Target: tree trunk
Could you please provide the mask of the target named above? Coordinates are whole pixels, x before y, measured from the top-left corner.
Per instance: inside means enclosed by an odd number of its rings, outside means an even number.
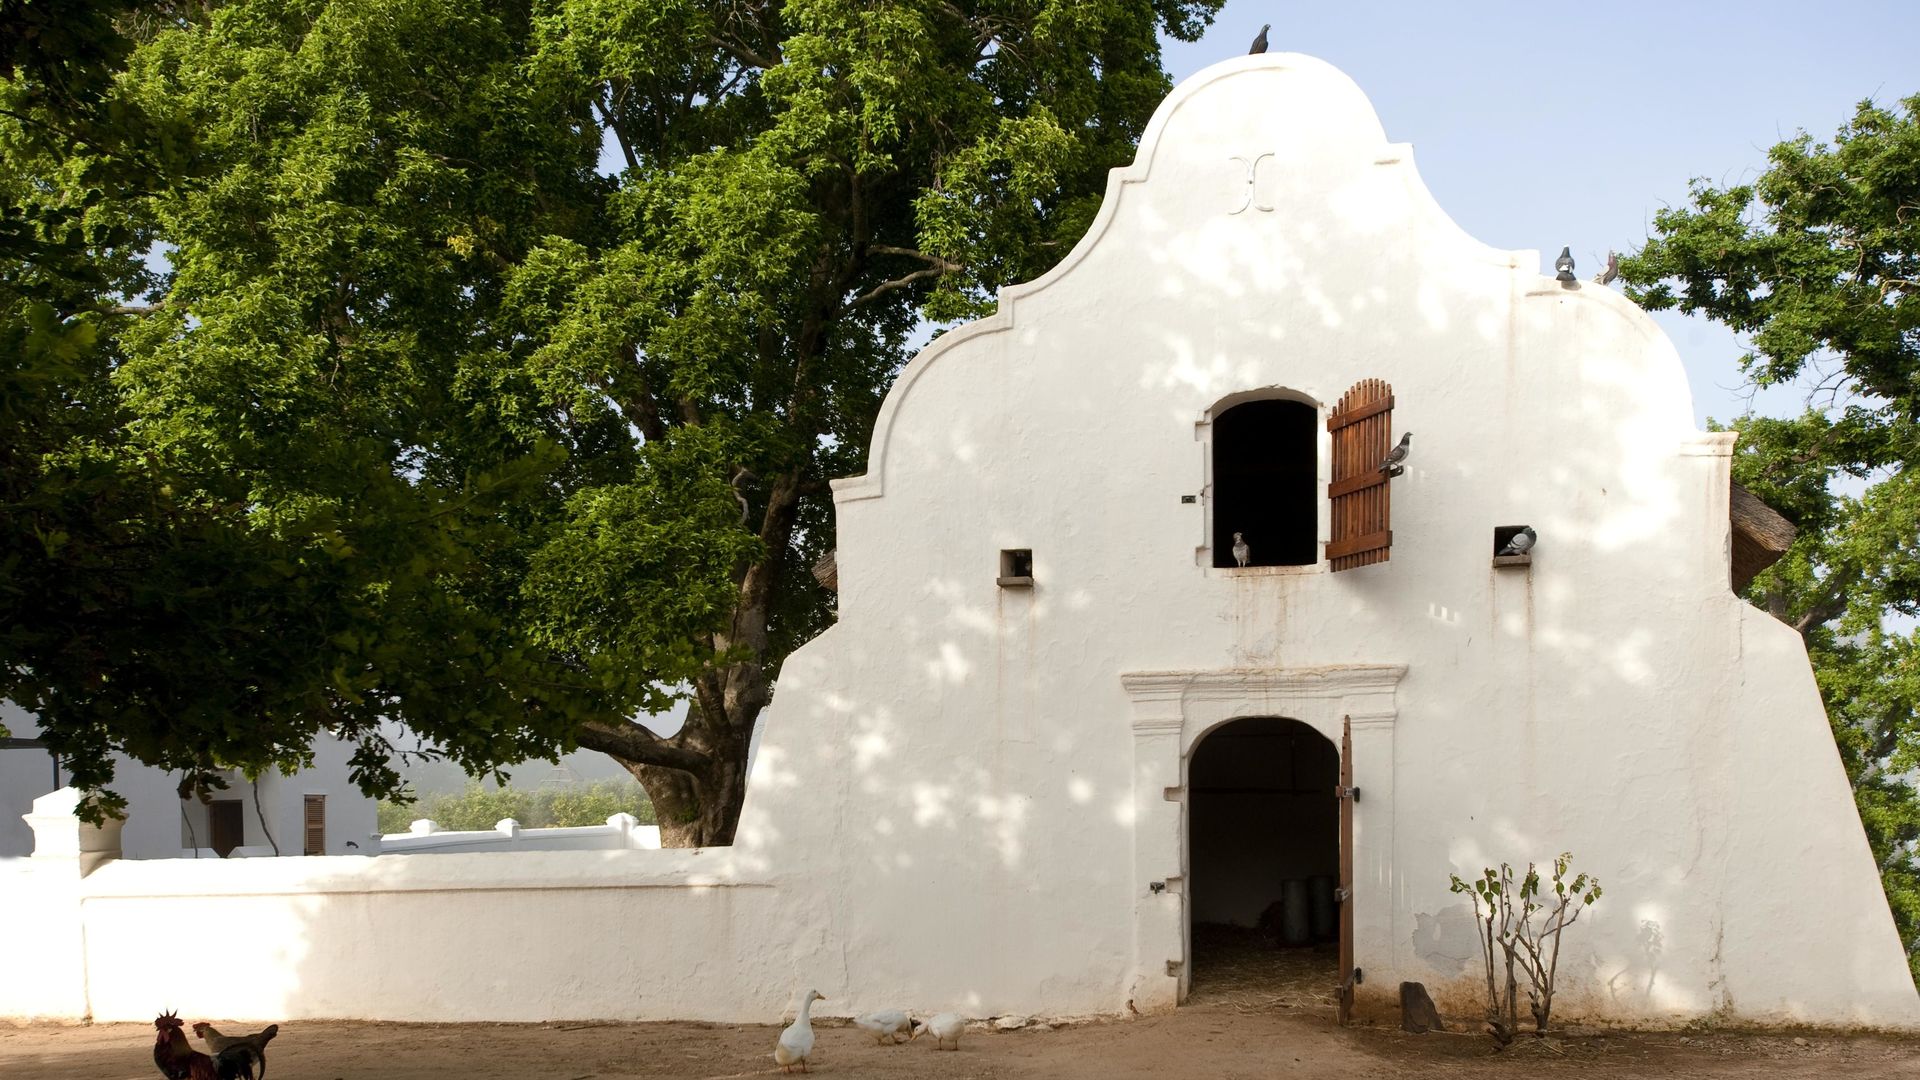
[[[655,811],[663,847],[678,848],[723,846],[732,845],[744,799],[746,784],[746,759],[744,741],[738,755],[715,756],[712,766],[696,773],[617,758],[645,789]]]

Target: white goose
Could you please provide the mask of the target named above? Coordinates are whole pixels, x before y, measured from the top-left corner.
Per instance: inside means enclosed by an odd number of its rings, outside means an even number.
[[[854,1018],[854,1025],[874,1037],[879,1045],[894,1045],[898,1043],[898,1037],[903,1031],[911,1042],[917,1036],[924,1025],[913,1020],[910,1014],[901,1010],[885,1010]]]
[[[824,996],[811,989],[802,997],[797,1020],[782,1031],[773,1054],[774,1060],[788,1074],[796,1063],[801,1067],[803,1073],[808,1071],[808,1062],[816,1039],[811,1027],[810,1010],[813,1000],[825,1000]]]
[[[926,1031],[936,1039],[936,1049],[949,1049],[957,1051],[959,1047],[959,1039],[966,1026],[966,1020],[957,1013],[945,1012],[931,1017],[925,1024]]]

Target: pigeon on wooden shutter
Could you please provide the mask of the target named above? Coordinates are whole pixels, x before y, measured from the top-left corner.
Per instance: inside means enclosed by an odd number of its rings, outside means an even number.
[[[1410,440],[1411,436],[1410,432],[1403,434],[1401,439],[1382,461],[1378,469],[1379,472],[1392,476],[1398,476],[1403,471],[1400,467],[1408,457],[1410,453]]]
[[[1332,478],[1328,490],[1332,520],[1332,535],[1325,552],[1335,572],[1387,561],[1392,540],[1389,511],[1390,475],[1381,468],[1395,450],[1390,447],[1393,400],[1391,385],[1375,378],[1359,382],[1344,394],[1326,421],[1332,436]],[[1402,439],[1398,451],[1403,461],[1410,436]]]

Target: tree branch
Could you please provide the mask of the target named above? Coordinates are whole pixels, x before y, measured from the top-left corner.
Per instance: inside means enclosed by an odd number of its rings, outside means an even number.
[[[582,726],[579,732],[579,744],[583,747],[609,754],[621,760],[662,767],[697,774],[705,772],[712,764],[706,756],[672,744],[637,722],[615,723],[591,721]]]
[[[951,271],[961,269],[957,264],[948,264],[944,266],[935,266],[913,272],[904,276],[884,282],[856,298],[847,306],[850,308],[858,307],[889,292],[908,287],[918,281],[935,278]]]
[[[612,101],[612,88],[608,87],[606,100],[596,100],[593,105],[600,114],[607,129],[613,132],[629,169],[638,171],[639,164],[631,143],[623,129],[614,116]]]
[[[1845,613],[1848,603],[1848,593],[1858,576],[1857,570],[1832,573],[1825,595],[1806,610],[1799,619],[1789,624],[1804,638],[1812,629],[1838,618]]]
[[[747,46],[726,39],[716,35],[708,35],[706,43],[721,50],[743,64],[765,70],[777,66],[783,59],[777,54],[770,60]]]
[[[938,256],[928,254],[915,249],[885,245],[873,244],[866,247],[868,253],[878,255],[893,255],[914,258],[949,271],[958,271],[964,269],[963,265]]]

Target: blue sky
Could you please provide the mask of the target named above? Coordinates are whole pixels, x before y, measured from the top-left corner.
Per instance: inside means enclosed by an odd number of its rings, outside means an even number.
[[[1414,144],[1419,169],[1439,202],[1472,236],[1500,248],[1540,250],[1547,261],[1570,245],[1584,279],[1598,269],[1608,249],[1627,250],[1643,242],[1659,207],[1685,203],[1690,177],[1737,184],[1764,170],[1767,149],[1801,129],[1827,140],[1864,97],[1886,104],[1920,91],[1920,2],[1832,3],[1621,2],[1585,5],[1504,2],[1279,4],[1266,0],[1230,0],[1200,43],[1168,43],[1165,63],[1176,80],[1246,49],[1262,23],[1272,23],[1270,51],[1306,52],[1344,70],[1370,95],[1391,140]],[[1696,416],[1729,420],[1747,409],[1734,336],[1702,321],[1662,316],[1692,376]],[[1753,400],[1757,412],[1795,413],[1805,393],[1781,387]]]

